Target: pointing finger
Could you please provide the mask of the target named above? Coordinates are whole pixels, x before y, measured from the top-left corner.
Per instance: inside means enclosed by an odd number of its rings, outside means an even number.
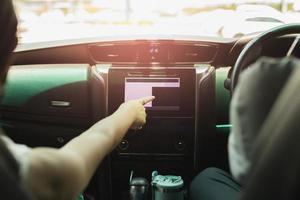
[[[153,96],[147,96],[149,97],[144,97],[140,99],[139,98],[139,102],[143,105],[144,105],[154,100],[156,98]]]

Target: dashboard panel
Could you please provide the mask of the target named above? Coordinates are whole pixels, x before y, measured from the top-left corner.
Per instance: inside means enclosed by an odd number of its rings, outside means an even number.
[[[88,82],[89,64],[43,64],[41,65],[19,65],[11,67],[7,77],[7,80],[5,88],[5,94],[2,100],[1,106],[2,116],[7,118],[13,113],[13,118],[21,120],[25,118],[38,121],[47,122],[47,119],[52,120],[58,117],[64,117],[69,120],[64,121],[70,123],[78,121],[87,121],[89,116],[88,91]],[[76,91],[81,91],[81,97]],[[39,117],[44,115],[44,118]]]
[[[195,62],[208,63],[213,61],[218,52],[218,45],[214,44],[204,43],[191,43],[185,42],[163,41],[136,41],[132,42],[109,43],[93,44],[88,46],[91,57],[95,63],[116,62],[125,62],[148,63],[188,63]]]

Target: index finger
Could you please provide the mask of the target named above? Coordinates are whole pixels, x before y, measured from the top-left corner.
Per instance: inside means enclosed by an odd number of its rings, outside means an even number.
[[[154,100],[156,98],[153,96],[149,96],[145,97],[138,99],[139,102],[144,105]]]

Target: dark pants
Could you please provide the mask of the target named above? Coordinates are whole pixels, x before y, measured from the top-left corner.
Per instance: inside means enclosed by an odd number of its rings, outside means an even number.
[[[220,169],[216,168],[207,168],[196,176],[192,182],[190,186],[190,200],[234,200],[238,199],[238,196],[241,189],[241,185],[233,179],[231,175],[224,171]]]

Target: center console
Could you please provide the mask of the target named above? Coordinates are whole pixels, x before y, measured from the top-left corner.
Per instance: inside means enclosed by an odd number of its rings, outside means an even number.
[[[147,96],[156,96],[155,100],[145,105],[147,113],[147,124],[140,130],[130,130],[117,149],[116,156],[119,157],[131,155],[142,156],[146,155],[149,156],[172,155],[189,156],[193,151],[193,141],[195,130],[195,85],[196,74],[194,68],[174,69],[160,68],[154,69],[144,68],[136,69],[120,67],[110,68],[108,75],[108,114],[113,113],[122,102]]]
[[[106,94],[106,114],[110,116],[124,102],[146,96],[155,96],[155,100],[145,105],[147,116],[147,122],[143,128],[139,130],[129,130],[119,145],[109,158],[110,166],[109,170],[111,185],[110,199],[128,199],[128,181],[132,170],[137,176],[141,176],[149,179],[152,171],[157,170],[164,174],[181,175],[187,184],[190,181],[199,163],[198,155],[201,144],[200,139],[200,130],[203,124],[208,124],[201,119],[209,120],[208,112],[214,104],[205,98],[212,98],[214,86],[214,71],[213,67],[206,65],[184,65],[168,67],[161,66],[157,67],[142,67],[135,65],[124,66],[103,64],[95,66],[95,71],[104,83]]]

